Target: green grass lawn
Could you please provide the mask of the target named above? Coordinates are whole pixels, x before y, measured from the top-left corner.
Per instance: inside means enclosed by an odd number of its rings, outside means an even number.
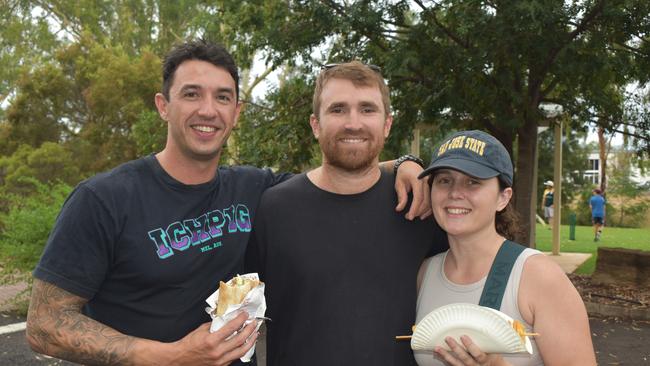
[[[570,252],[593,253],[592,257],[580,266],[575,272],[579,274],[592,274],[595,268],[598,247],[611,247],[646,250],[650,251],[650,228],[623,228],[605,227],[600,242],[594,242],[593,228],[590,226],[576,226],[575,233],[575,240],[569,240],[570,229],[568,225],[562,225],[560,233],[560,252]],[[552,252],[552,245],[551,230],[537,223],[536,232],[536,245],[538,250]]]

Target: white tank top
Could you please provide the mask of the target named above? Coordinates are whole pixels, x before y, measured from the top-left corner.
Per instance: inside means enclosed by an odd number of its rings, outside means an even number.
[[[451,282],[444,274],[443,266],[448,250],[424,261],[425,270],[423,279],[418,295],[416,317],[416,323],[436,308],[447,304],[460,302],[478,304],[487,276],[472,284],[461,285]],[[505,291],[500,310],[514,319],[525,325],[527,332],[532,332],[532,326],[525,322],[519,311],[517,302],[519,285],[525,261],[528,257],[542,253],[534,249],[526,248],[518,257],[512,269]],[[535,340],[531,338],[533,350],[533,355],[523,354],[516,354],[504,355],[504,359],[515,366],[523,366],[544,365],[538,350]],[[415,358],[419,366],[445,366],[442,362],[435,359],[432,352],[414,351]]]

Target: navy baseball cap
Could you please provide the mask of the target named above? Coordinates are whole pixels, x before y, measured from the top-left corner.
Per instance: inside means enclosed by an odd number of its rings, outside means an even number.
[[[418,178],[422,178],[432,174],[438,169],[447,168],[456,170],[473,177],[481,179],[486,179],[497,177],[510,187],[513,182],[513,168],[510,156],[504,146],[494,137],[487,133],[477,130],[457,132],[447,137],[441,145],[433,152],[431,162],[428,168],[421,173]]]

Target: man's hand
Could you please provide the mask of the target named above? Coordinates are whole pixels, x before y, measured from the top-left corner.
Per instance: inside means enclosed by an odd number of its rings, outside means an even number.
[[[412,220],[416,217],[420,216],[420,219],[424,219],[431,215],[432,211],[430,201],[430,190],[429,185],[426,179],[421,180],[416,177],[424,170],[419,164],[411,161],[405,161],[399,167],[396,178],[395,187],[398,199],[398,203],[396,207],[396,211],[400,211],[404,210],[408,202],[408,193],[412,192],[413,199],[409,210],[406,215],[407,220]]]
[[[243,325],[248,317],[246,313],[242,313],[232,320],[227,323],[220,329],[214,333],[209,333],[210,323],[205,323],[189,334],[182,339],[172,344],[172,348],[176,348],[176,359],[169,363],[175,365],[217,365],[215,366],[227,365],[243,356],[249,349],[255,345],[258,335],[256,330],[257,320],[245,326]]]
[[[243,356],[257,341],[256,321],[242,328],[247,318],[247,314],[241,314],[215,333],[209,333],[210,323],[204,324],[177,342],[166,343],[125,335],[82,314],[80,309],[88,301],[47,282],[35,279],[33,285],[27,321],[26,338],[34,351],[82,364],[105,365],[226,365]]]

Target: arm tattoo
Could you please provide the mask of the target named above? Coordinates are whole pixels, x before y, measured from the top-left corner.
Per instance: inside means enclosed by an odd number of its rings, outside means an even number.
[[[35,279],[33,286],[27,322],[27,337],[33,348],[39,352],[75,362],[90,365],[129,365],[133,364],[129,357],[137,339],[123,334],[92,319],[82,314],[80,309],[88,301],[46,282]]]

